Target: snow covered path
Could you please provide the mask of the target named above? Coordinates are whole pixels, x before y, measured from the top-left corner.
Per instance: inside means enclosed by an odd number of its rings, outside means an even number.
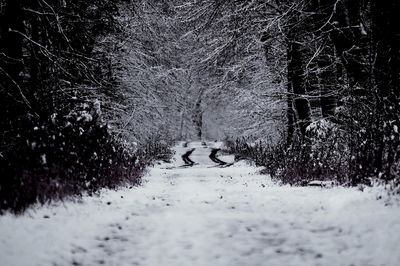
[[[267,265],[400,265],[400,206],[384,206],[384,202],[375,200],[375,193],[343,188],[322,189],[313,187],[301,188],[274,185],[267,177],[258,174],[259,169],[242,163],[226,168],[213,168],[208,156],[210,149],[194,142],[187,148],[177,147],[175,166],[183,164],[178,156],[191,147],[196,147],[191,159],[200,164],[190,168],[170,168],[174,165],[162,164],[150,169],[144,180],[143,186],[112,191],[103,191],[100,197],[84,197],[81,203],[69,202],[31,209],[23,216],[15,217],[9,214],[0,217],[0,265],[126,265],[199,265],[203,266],[224,265],[228,266]],[[231,156],[220,157],[226,161],[233,161]]]

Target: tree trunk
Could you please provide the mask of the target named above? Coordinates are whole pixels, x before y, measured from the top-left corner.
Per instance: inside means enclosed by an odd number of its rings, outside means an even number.
[[[397,24],[400,10],[400,1],[394,0],[379,2],[378,0],[374,0],[372,3],[373,25],[373,42],[376,61],[374,67],[374,75],[376,83],[379,89],[379,93],[384,97],[389,97],[393,105],[398,105],[397,101],[400,94],[399,88],[400,84],[400,28]]]
[[[200,140],[202,139],[202,135],[203,117],[203,112],[201,104],[202,104],[202,98],[204,91],[204,89],[201,89],[195,104],[194,110],[193,121],[195,125],[196,133],[196,137]]]
[[[331,29],[330,23],[328,23],[332,13],[335,2],[331,0],[312,0],[309,5],[311,6],[310,10],[315,14],[312,17],[313,25],[313,31],[316,35],[316,37],[321,39],[320,47],[322,47],[322,49],[317,56],[318,74],[318,79],[320,95],[320,101],[321,113],[323,118],[330,118],[334,117],[337,105],[337,93],[339,86],[337,79],[337,64],[335,48],[332,42],[332,38],[329,37],[328,30]]]
[[[10,0],[6,2],[4,13],[1,15],[0,32],[1,41],[0,46],[1,52],[3,53],[1,63],[2,70],[6,73],[7,77],[8,83],[14,86],[17,84],[20,85],[20,73],[23,68],[22,40],[22,36],[18,32],[23,32],[23,28],[21,9],[20,4],[18,0]]]
[[[295,127],[295,114],[293,108],[293,94],[292,83],[289,79],[288,81],[287,90],[287,142],[286,140],[287,144],[288,145],[292,144]],[[292,76],[292,74],[288,74],[288,78]]]
[[[378,118],[380,122],[377,126],[380,137],[376,144],[379,148],[376,157],[378,172],[385,168],[385,179],[392,179],[396,174],[392,170],[395,159],[399,157],[398,147],[399,147],[399,133],[400,120],[399,116],[400,110],[399,104],[400,100],[400,30],[397,24],[400,11],[400,2],[395,0],[383,1],[373,0],[371,4],[372,17],[373,47],[374,56],[376,59],[373,68],[373,75],[375,79],[375,84],[377,88],[377,102],[376,106]]]
[[[14,138],[16,135],[5,136],[6,132],[10,132],[14,129],[19,129],[27,125],[21,119],[25,119],[28,103],[22,85],[21,72],[23,68],[22,37],[18,32],[24,32],[24,27],[22,21],[23,19],[21,10],[20,1],[16,0],[8,0],[3,7],[4,8],[0,14],[0,90],[4,91],[0,104],[0,112],[4,118],[0,122],[0,128],[2,128],[4,133],[0,140],[2,146],[6,141],[6,145],[10,145],[8,138]]]
[[[328,39],[328,42],[324,44],[324,49],[319,56],[317,60],[319,71],[320,100],[322,117],[325,118],[334,118],[337,105],[337,95],[338,85],[336,71],[336,63],[334,49]]]
[[[362,5],[361,1],[347,0],[342,1],[335,2],[330,6],[336,6],[336,11],[334,15],[332,23],[333,25],[331,36],[339,57],[340,57],[343,64],[346,69],[350,87],[366,90],[371,86],[371,77],[369,69],[369,39],[367,35],[366,28],[361,18],[361,13]],[[333,2],[330,0],[326,1],[329,2]]]
[[[37,91],[40,86],[38,77],[39,73],[39,51],[38,46],[34,43],[30,43],[30,82],[31,92],[30,90],[31,99],[34,99],[35,92]],[[32,17],[33,16],[31,20],[31,38],[33,42],[39,43],[39,31],[37,14],[33,14]],[[33,10],[38,10],[38,1],[36,0],[31,0],[31,5]],[[36,107],[40,107],[40,100],[37,102],[35,102]],[[38,108],[34,109],[38,110]]]
[[[311,114],[309,101],[305,97],[306,93],[305,82],[304,62],[303,64],[304,56],[302,46],[294,37],[293,39],[289,39],[288,48],[288,82],[290,82],[289,87],[293,90],[294,103],[294,107],[296,111],[298,123],[300,131],[303,136],[306,134],[306,127],[310,124],[311,118]]]

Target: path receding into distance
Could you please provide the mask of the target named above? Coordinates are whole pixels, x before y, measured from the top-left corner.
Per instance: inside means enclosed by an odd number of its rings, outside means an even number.
[[[203,266],[224,265],[228,266],[265,265],[400,265],[400,208],[397,204],[385,206],[382,200],[376,200],[376,191],[368,188],[363,192],[353,189],[339,187],[331,188],[279,186],[271,181],[268,176],[258,174],[260,169],[241,161],[227,168],[211,167],[215,165],[208,157],[212,148],[220,143],[207,143],[207,148],[199,142],[191,142],[186,148],[180,143],[176,148],[175,161],[170,164],[163,163],[151,168],[143,180],[142,186],[114,191],[104,190],[99,197],[85,197],[79,202],[68,202],[30,209],[22,216],[0,215],[0,265],[117,265]],[[190,148],[196,148],[190,157],[197,165],[186,168],[176,167],[184,164],[180,157]],[[222,161],[233,162],[233,156],[218,156]]]

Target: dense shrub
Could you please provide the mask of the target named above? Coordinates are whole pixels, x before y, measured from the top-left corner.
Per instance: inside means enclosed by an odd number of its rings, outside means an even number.
[[[370,178],[365,177],[356,179],[352,166],[354,162],[354,151],[349,148],[351,144],[351,140],[348,134],[337,125],[327,120],[321,120],[311,124],[307,129],[307,137],[302,139],[299,135],[289,146],[281,137],[282,141],[273,145],[265,141],[252,142],[245,138],[227,141],[228,149],[240,157],[254,161],[257,165],[265,167],[265,172],[269,174],[274,178],[283,182],[296,185],[304,185],[314,180],[327,180],[334,181],[341,184],[347,184],[352,185],[360,183],[370,183]]]
[[[298,142],[287,147],[283,142],[272,146],[264,142],[260,141],[254,143],[250,143],[245,139],[239,139],[227,142],[230,151],[236,154],[237,158],[247,159],[255,162],[257,166],[261,166],[265,167],[264,173],[270,174],[273,178],[289,184],[299,185],[306,184],[310,181],[315,180],[339,180],[343,179],[343,174],[335,164],[329,165],[330,160],[326,160],[329,153],[329,148],[322,150],[314,149],[308,145]]]
[[[226,141],[229,151],[235,154],[237,158],[247,159],[254,161],[256,165],[265,167],[265,173],[269,174],[274,178],[288,184],[305,185],[314,180],[327,180],[334,181],[339,184],[350,185],[380,183],[387,184],[390,193],[398,193],[400,189],[399,159],[398,157],[389,164],[387,161],[388,155],[383,155],[384,166],[380,172],[374,165],[377,149],[373,142],[375,136],[359,123],[354,123],[358,129],[349,130],[347,125],[343,127],[327,120],[322,120],[312,123],[307,129],[307,138],[296,137],[290,145],[285,142],[283,136],[281,142],[273,145],[266,141],[255,141],[250,138],[244,138]],[[389,170],[391,178],[386,174]]]
[[[128,144],[124,145],[111,134],[107,125],[102,122],[95,105],[84,104],[63,116],[54,114],[46,121],[30,121],[30,129],[16,136],[17,140],[12,148],[2,152],[0,159],[0,210],[10,209],[18,213],[35,202],[43,203],[73,195],[80,195],[84,192],[91,194],[101,188],[113,188],[124,183],[135,184],[140,183],[140,176],[146,165],[150,164],[154,159],[167,159],[171,154],[168,141],[160,141],[160,136],[153,136],[145,143],[136,147]]]

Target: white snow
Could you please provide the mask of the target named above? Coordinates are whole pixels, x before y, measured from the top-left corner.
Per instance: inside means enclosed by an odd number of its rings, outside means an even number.
[[[208,157],[211,145],[219,147],[219,143],[208,143],[207,149],[197,142],[190,144],[188,148],[177,147],[176,161],[172,164],[161,164],[149,169],[142,186],[131,188],[124,188],[117,191],[104,190],[99,197],[85,197],[79,202],[68,202],[32,208],[21,216],[6,215],[0,216],[0,265],[142,265],[197,265],[201,266],[216,265],[360,265],[400,265],[400,207],[396,204],[385,206],[384,202],[376,200],[375,189],[360,190],[338,187],[329,188],[277,186],[267,176],[257,174],[259,170],[241,161],[228,168],[215,168]],[[191,158],[200,164],[190,168],[169,168],[183,164],[179,157],[183,152],[192,147],[197,147]],[[232,156],[220,156],[224,160],[233,160]]]

